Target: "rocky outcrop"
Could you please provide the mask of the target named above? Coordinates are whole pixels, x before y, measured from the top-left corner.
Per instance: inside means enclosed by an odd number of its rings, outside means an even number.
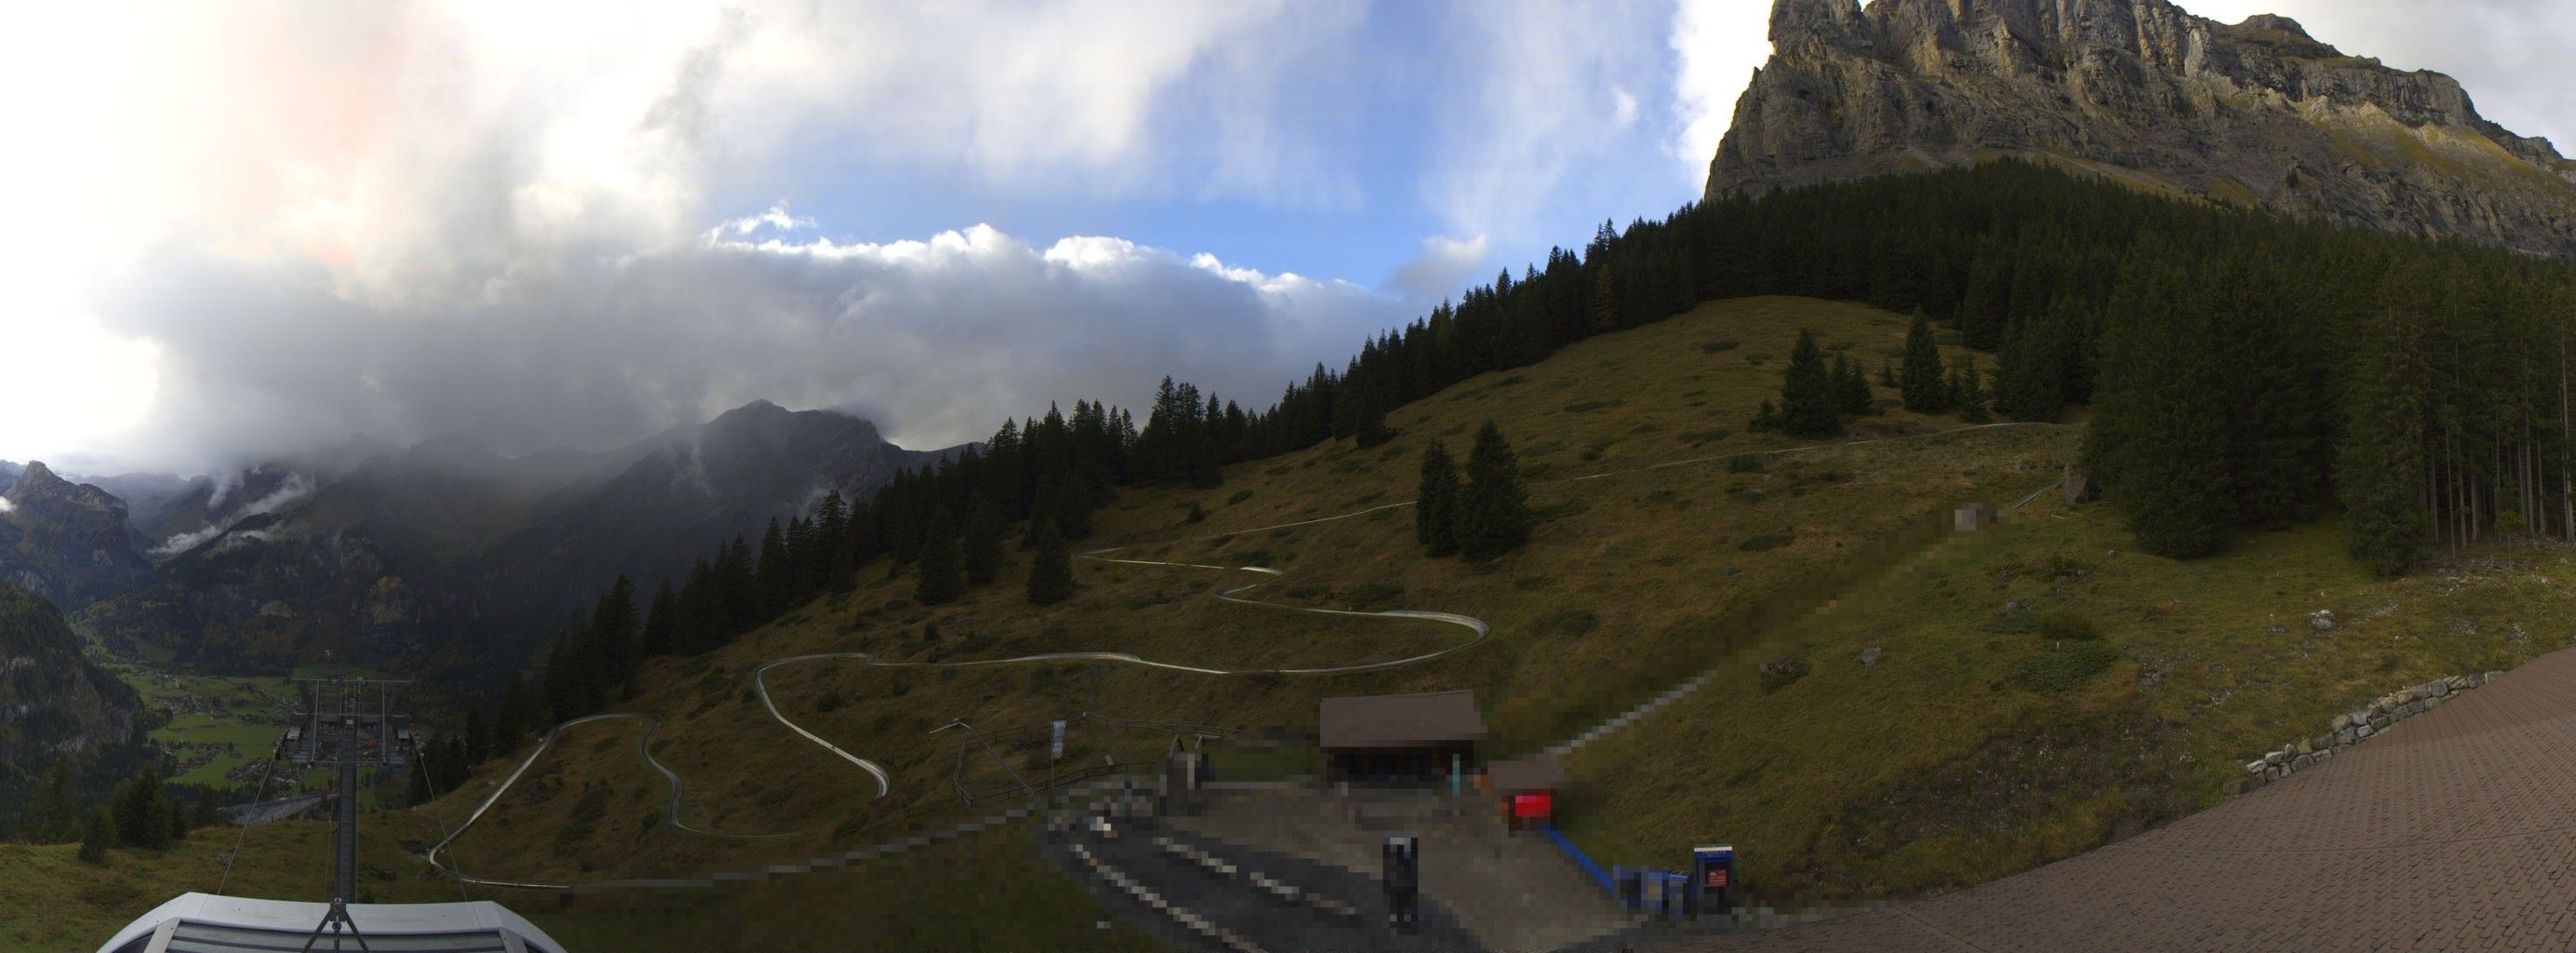
[[[0,493],[0,580],[63,603],[78,605],[140,580],[150,567],[142,552],[149,543],[128,526],[125,503],[99,488],[62,479],[41,462],[30,461],[5,493]]]
[[[2335,755],[2407,719],[2434,709],[2505,674],[2499,670],[2440,678],[2378,697],[2367,707],[2334,717],[2326,734],[2294,741],[2243,764],[2247,777],[2229,784],[2229,793],[2243,793],[2331,760]]]
[[[377,668],[424,674],[515,666],[571,612],[584,611],[621,572],[646,591],[687,571],[690,561],[738,534],[757,538],[766,522],[809,512],[825,491],[862,499],[901,470],[933,463],[956,450],[914,453],[886,442],[871,423],[833,411],[792,412],[763,401],[613,451],[556,451],[509,460],[463,437],[442,437],[402,450],[356,445],[307,459],[256,466],[224,480],[184,484],[139,518],[164,541],[149,575],[114,595],[83,604],[76,621],[112,648],[147,641],[175,650],[180,661],[208,672],[253,674],[330,656]]]
[[[1852,0],[1776,0],[1770,28],[1775,54],[1745,90],[1710,172],[1709,198],[2019,156],[2107,174],[2142,186],[2412,236],[2464,238],[2537,254],[2576,256],[2576,167],[2545,139],[2521,137],[2481,117],[2458,82],[2440,73],[2399,71],[2319,42],[2289,18],[2264,15],[2231,26],[2195,16],[2165,0],[1875,0],[1865,10]]]

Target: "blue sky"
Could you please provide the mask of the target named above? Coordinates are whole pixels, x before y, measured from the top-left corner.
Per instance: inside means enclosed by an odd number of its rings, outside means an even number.
[[[879,242],[918,237],[979,222],[1034,240],[1070,235],[1111,235],[1169,249],[1211,253],[1234,265],[1383,286],[1435,236],[1489,241],[1474,276],[1541,257],[1552,244],[1580,245],[1603,218],[1657,217],[1696,197],[1704,158],[1684,162],[1673,154],[1682,121],[1675,113],[1676,54],[1668,40],[1677,8],[1662,2],[1521,8],[1537,25],[1509,26],[1509,6],[1408,3],[1366,5],[1351,20],[1325,25],[1300,58],[1270,79],[1280,88],[1258,120],[1279,147],[1272,166],[1248,172],[1228,168],[1238,160],[1207,141],[1209,106],[1192,102],[1187,82],[1157,94],[1146,180],[1097,187],[1077,172],[997,175],[946,156],[846,154],[824,120],[809,140],[724,176],[709,204],[752,212],[780,200],[834,239]],[[1542,51],[1551,60],[1514,105],[1540,114],[1565,141],[1518,153],[1486,146],[1510,134],[1475,127],[1530,119],[1483,115],[1493,75],[1513,71],[1514,43],[1551,35],[1578,40],[1571,49]],[[1731,26],[1756,38],[1764,28],[1760,3],[1737,2]],[[1519,186],[1496,194],[1459,194],[1479,174],[1517,179]],[[1572,20],[1586,29],[1560,32],[1553,25]]]
[[[1599,221],[1661,216],[1695,197],[1745,79],[1768,55],[1768,0],[945,0],[939,3],[657,0],[103,2],[37,6],[0,40],[0,98],[34,145],[0,156],[0,203],[31,225],[0,236],[0,345],[45,358],[14,367],[12,385],[47,398],[0,409],[0,459],[41,458],[77,471],[215,469],[362,436],[399,443],[458,433],[510,452],[613,445],[757,399],[862,412],[910,446],[982,437],[1002,418],[1085,397],[1134,405],[1167,373],[1257,407],[1316,362],[1340,364],[1364,337],[1411,320],[1462,287],[1586,241]],[[2459,76],[2489,116],[2527,135],[2576,135],[2576,6],[2554,0],[2458,0],[2432,18],[2416,0],[2194,0],[2187,8],[2230,21],[2269,7],[2346,49]]]

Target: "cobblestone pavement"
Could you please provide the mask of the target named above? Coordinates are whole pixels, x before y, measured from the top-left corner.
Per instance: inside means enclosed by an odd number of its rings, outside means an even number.
[[[1671,942],[1668,949],[1723,951],[2229,951],[2576,949],[2576,649],[2551,654],[2343,752],[2332,760],[2160,830],[1987,885],[1841,919],[1762,933],[1691,937]]]

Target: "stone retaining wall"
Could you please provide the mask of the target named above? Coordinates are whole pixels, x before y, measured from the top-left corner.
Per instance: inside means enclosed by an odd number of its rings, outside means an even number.
[[[2244,764],[2247,777],[2230,784],[2230,793],[2244,793],[2332,759],[2335,754],[2404,720],[2434,708],[2503,674],[2500,670],[2431,680],[2376,698],[2366,708],[2335,716],[2327,733],[2293,742]]]

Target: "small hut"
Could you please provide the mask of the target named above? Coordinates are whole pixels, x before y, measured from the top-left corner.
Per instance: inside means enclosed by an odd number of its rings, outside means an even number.
[[[1325,698],[1319,705],[1319,745],[1326,756],[1326,780],[1383,783],[1425,783],[1450,779],[1454,772],[1472,773],[1477,767],[1476,747],[1488,734],[1470,689],[1401,695]]]

